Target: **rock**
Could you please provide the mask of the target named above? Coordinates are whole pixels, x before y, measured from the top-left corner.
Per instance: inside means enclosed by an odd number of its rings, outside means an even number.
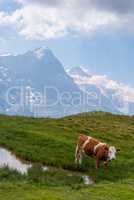
[[[93,181],[89,176],[85,175],[83,176],[82,177],[83,181],[85,185],[92,185],[94,182]]]

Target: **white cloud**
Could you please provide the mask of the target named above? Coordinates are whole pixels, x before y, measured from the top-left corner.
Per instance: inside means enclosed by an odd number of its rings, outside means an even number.
[[[29,4],[33,3],[37,4],[41,4],[45,6],[47,5],[52,6],[58,6],[62,4],[62,5],[69,4],[77,6],[77,9],[79,6],[79,9],[84,8],[88,9],[89,7],[93,7],[98,9],[101,10],[109,11],[119,13],[117,14],[122,14],[129,13],[134,11],[134,1],[132,0],[98,0],[67,0],[69,1],[63,0],[13,0],[15,1],[22,4]]]
[[[132,13],[131,14],[125,13],[125,15],[118,14],[111,9],[102,9],[100,5],[97,0],[95,0],[96,4],[91,4],[91,0],[67,0],[69,1],[61,0],[45,0],[47,1],[39,0],[40,1],[34,0],[13,0],[23,5],[18,9],[10,14],[4,12],[0,12],[0,26],[4,25],[9,26],[7,25],[14,27],[23,36],[28,39],[32,39],[43,40],[60,37],[70,34],[75,36],[80,35],[84,35],[89,36],[97,32],[102,32],[100,31],[109,32],[114,31],[122,29],[125,30],[129,30],[133,31],[134,29],[132,25],[134,17]],[[118,7],[115,3],[113,7]],[[109,7],[107,3],[105,7]],[[111,4],[110,8],[113,6]]]
[[[4,12],[0,12],[0,25],[10,25],[14,26],[18,30],[20,34],[24,36],[28,39],[35,39],[42,40],[59,37],[69,34],[77,35],[80,34],[84,34],[88,35],[93,33],[97,31],[101,31],[107,27],[116,27],[117,23],[118,23],[118,19],[114,14],[106,12],[100,12],[94,9],[92,9],[88,12],[83,13],[79,10],[77,10],[74,8],[70,8],[70,5],[55,7],[47,7],[39,5],[35,5],[28,4],[10,14]]]
[[[66,0],[14,0],[15,2],[26,5],[27,4],[41,4],[46,6],[46,5],[50,6],[54,6],[58,5],[59,7],[59,5],[64,3],[65,5],[66,1]],[[76,0],[72,0],[74,1]],[[71,0],[68,0],[69,1]]]

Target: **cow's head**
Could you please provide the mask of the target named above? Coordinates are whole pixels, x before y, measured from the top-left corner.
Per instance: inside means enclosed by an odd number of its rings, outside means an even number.
[[[120,149],[116,149],[114,146],[110,146],[109,148],[108,155],[108,161],[110,161],[116,159],[116,154],[119,150],[120,152]]]

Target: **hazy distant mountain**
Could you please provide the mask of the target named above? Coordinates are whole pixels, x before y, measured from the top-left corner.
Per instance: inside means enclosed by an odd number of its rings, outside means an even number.
[[[74,81],[83,92],[90,93],[94,93],[94,95],[100,99],[100,104],[103,110],[104,108],[108,111],[119,113],[129,114],[133,115],[134,113],[134,89],[130,88],[129,87],[118,83],[112,80],[110,80],[105,76],[93,75],[89,74],[88,70],[83,67],[75,67],[71,69],[66,69],[67,73],[72,77]]]
[[[72,114],[97,110],[100,110],[117,113],[127,113],[129,104],[129,113],[133,114],[134,107],[134,103],[127,104],[121,101],[118,96],[114,89],[109,89],[111,88],[103,86],[107,84],[98,84],[99,78],[91,75],[88,70],[82,67],[78,67],[64,70],[63,66],[60,61],[56,58],[50,49],[46,48],[39,48],[20,55],[10,55],[0,56],[0,112],[9,114],[18,115],[29,115],[42,116],[59,117]]]
[[[63,107],[65,103],[70,105],[71,101],[67,96],[68,92],[72,99],[75,92],[81,93],[78,87],[70,76],[68,76],[59,60],[55,57],[51,50],[47,48],[39,48],[32,51],[29,51],[23,54],[19,55],[14,55],[0,56],[0,79],[1,97],[4,99],[1,99],[1,104],[3,109],[12,114],[31,114],[36,111],[32,108],[37,109],[38,114],[46,112],[42,110],[47,108],[44,106],[44,102],[50,105],[55,104],[55,106],[50,106],[49,112],[52,113],[52,110],[57,109],[56,113]],[[9,99],[12,104],[15,104],[11,106],[7,104],[6,93],[10,88],[10,97]],[[20,104],[21,98],[21,94],[19,93],[23,93],[23,102]],[[6,108],[7,109],[2,105],[5,104]],[[2,76],[2,70],[4,71]],[[62,98],[62,103],[60,99],[60,98]]]
[[[33,86],[40,88],[48,85],[57,87],[60,91],[65,90],[74,91],[72,90],[77,90],[77,87],[73,82],[72,78],[69,77],[64,70],[61,63],[60,62],[53,54],[50,49],[46,48],[39,48],[32,51],[29,51],[21,55],[12,56],[12,55],[0,57],[0,65],[5,66],[10,70],[14,72],[17,77],[17,79],[23,81],[24,83],[29,82],[31,82]],[[64,85],[63,83],[64,80]]]

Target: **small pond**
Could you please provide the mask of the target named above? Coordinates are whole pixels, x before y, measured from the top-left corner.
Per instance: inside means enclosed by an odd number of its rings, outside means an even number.
[[[7,166],[10,168],[8,169],[16,170],[22,174],[23,174],[27,173],[28,169],[33,165],[26,163],[25,163],[19,159],[13,154],[9,151],[4,148],[0,148],[0,167],[4,167]]]
[[[30,163],[26,163],[28,162],[23,161],[17,157],[10,151],[4,148],[0,147],[0,166],[1,168],[6,166],[10,168],[9,169],[13,170],[17,170],[18,172],[22,174],[26,174],[28,171],[28,169],[32,167],[32,164]],[[92,185],[93,183],[93,181],[89,176],[85,175],[83,177],[82,175],[83,183],[86,185]],[[42,166],[43,171],[47,171],[50,169],[46,166]]]

